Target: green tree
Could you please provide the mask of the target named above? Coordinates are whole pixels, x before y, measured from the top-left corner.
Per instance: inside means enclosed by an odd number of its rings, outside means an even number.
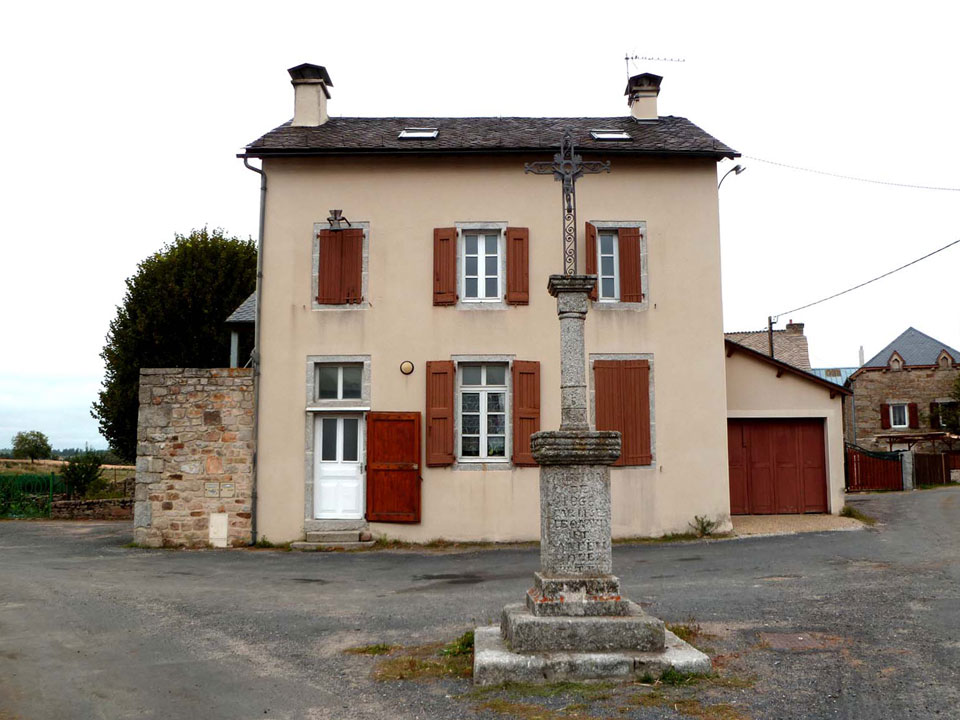
[[[142,367],[223,367],[229,358],[229,333],[224,323],[228,315],[255,289],[256,249],[253,240],[225,236],[223,229],[203,229],[185,235],[176,234],[173,242],[140,263],[135,274],[127,280],[124,300],[111,324],[101,356],[105,363],[105,375],[98,401],[93,404],[92,415],[99,421],[100,431],[120,457],[131,460],[136,456],[139,372]]]
[[[39,431],[20,431],[12,439],[13,458],[29,458],[31,463],[37,459],[47,459],[51,457],[52,452],[52,448],[46,435]]]
[[[72,497],[83,497],[89,486],[100,478],[102,457],[103,453],[87,449],[71,458],[63,467],[61,473],[61,478],[67,486]]]

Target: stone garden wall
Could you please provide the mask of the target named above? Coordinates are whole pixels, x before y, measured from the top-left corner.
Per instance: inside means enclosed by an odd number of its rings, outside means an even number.
[[[50,519],[65,520],[128,520],[133,517],[134,503],[133,498],[117,498],[113,499],[75,500],[54,501],[51,506]]]
[[[140,378],[136,489],[134,519],[134,541],[145,546],[242,546],[250,543],[253,436],[253,370],[241,368],[217,369],[175,369],[141,369]]]

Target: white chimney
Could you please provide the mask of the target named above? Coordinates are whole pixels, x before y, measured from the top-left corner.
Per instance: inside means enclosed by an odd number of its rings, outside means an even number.
[[[631,111],[631,116],[636,120],[658,120],[657,101],[662,77],[648,72],[629,78],[625,94],[628,98],[628,105]]]
[[[329,118],[326,105],[330,95],[328,88],[332,86],[332,82],[325,68],[321,66],[305,63],[292,68],[288,69],[295,92],[295,108],[292,126],[309,127],[316,127],[324,124]]]
[[[862,344],[859,349],[859,366],[863,366],[865,361],[864,352],[864,348]]]

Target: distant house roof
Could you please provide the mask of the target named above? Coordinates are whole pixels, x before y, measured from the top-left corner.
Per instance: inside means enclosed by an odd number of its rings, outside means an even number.
[[[254,323],[256,311],[256,294],[252,293],[240,306],[238,306],[225,321],[227,323]]]
[[[292,126],[288,121],[249,144],[241,157],[356,154],[430,155],[460,153],[478,153],[489,154],[554,151],[558,148],[563,132],[570,130],[577,151],[610,155],[703,157],[717,160],[739,157],[737,152],[682,117],[665,116],[652,121],[638,121],[629,116],[532,118],[520,117],[422,117],[412,118],[334,117],[317,127]],[[438,132],[434,139],[405,139],[398,137],[405,128],[435,128]],[[628,140],[595,139],[590,131],[599,129],[625,131]]]
[[[902,359],[905,366],[929,366],[936,365],[941,351],[946,350],[951,356],[954,362],[960,362],[960,352],[942,342],[910,327],[862,366],[866,368],[871,367],[887,367],[892,354],[896,352]]]
[[[796,367],[806,370],[811,368],[807,338],[803,333],[803,324],[791,324],[786,330],[774,330],[774,355],[777,359],[788,363]],[[769,356],[769,341],[767,329],[757,331],[741,331],[724,333],[725,338],[763,354]]]
[[[768,353],[758,351],[748,346],[734,341],[729,338],[725,338],[725,345],[727,358],[738,352],[777,368],[777,378],[784,372],[820,386],[830,391],[831,399],[837,394],[852,396],[852,391],[830,380],[826,380],[815,374],[777,358],[770,357]]]
[[[842,367],[840,368],[811,368],[809,372],[828,381],[833,382],[842,386],[846,381],[858,368],[856,367]]]

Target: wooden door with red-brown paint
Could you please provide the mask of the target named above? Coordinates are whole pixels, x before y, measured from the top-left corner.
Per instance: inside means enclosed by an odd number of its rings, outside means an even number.
[[[367,434],[367,467],[366,520],[378,522],[420,523],[420,489],[421,416],[419,412],[372,412],[367,414],[366,426]]]

